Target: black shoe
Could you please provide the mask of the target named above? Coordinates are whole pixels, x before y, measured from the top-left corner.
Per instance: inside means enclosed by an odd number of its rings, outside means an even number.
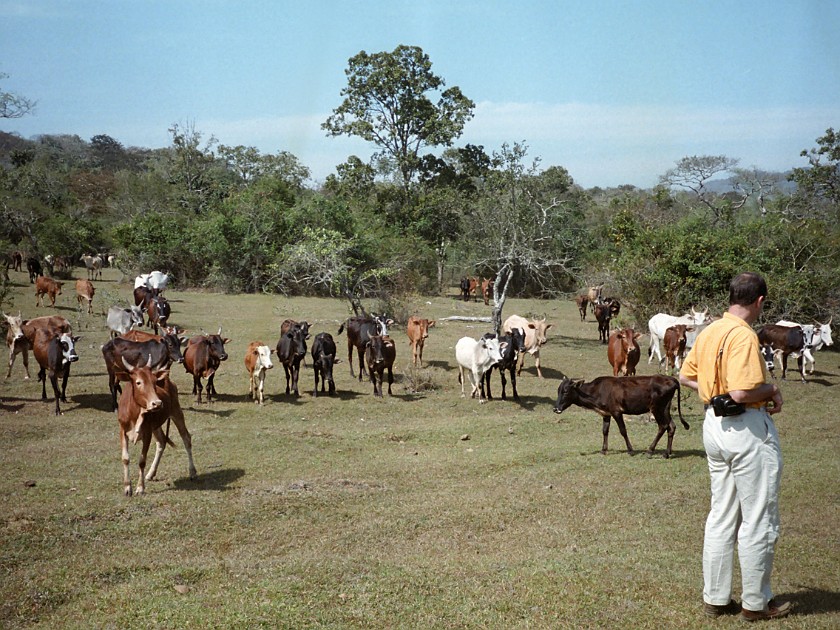
[[[715,605],[704,602],[704,613],[707,617],[716,618],[725,615],[735,615],[741,612],[741,607],[735,600],[731,600],[727,605]]]
[[[750,622],[755,621],[767,620],[781,618],[786,616],[792,611],[792,604],[788,601],[777,602],[774,598],[768,602],[768,607],[762,611],[752,611],[745,609],[741,609],[741,617],[745,620]]]

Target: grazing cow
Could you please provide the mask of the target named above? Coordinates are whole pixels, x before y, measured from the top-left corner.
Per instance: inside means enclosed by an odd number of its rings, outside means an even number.
[[[186,372],[193,375],[194,385],[192,393],[196,395],[196,402],[201,405],[203,387],[201,379],[207,377],[207,403],[212,402],[211,397],[217,394],[214,385],[214,376],[222,361],[227,360],[228,356],[224,348],[225,344],[230,343],[231,339],[221,337],[221,326],[218,333],[214,335],[199,335],[191,338],[184,352],[184,363]]]
[[[86,254],[81,256],[80,261],[84,263],[88,274],[88,280],[101,279],[102,273],[103,259],[99,256],[93,256]]]
[[[36,307],[42,306],[43,296],[46,295],[50,298],[51,303],[51,307],[55,308],[55,301],[57,296],[62,294],[61,290],[64,283],[62,282],[58,282],[51,278],[43,276],[39,276],[36,280]]]
[[[486,396],[488,400],[492,400],[491,386],[490,382],[493,369],[497,368],[500,374],[502,386],[502,400],[506,400],[506,377],[505,372],[509,371],[514,400],[519,400],[516,384],[516,370],[519,353],[525,351],[525,334],[520,328],[514,328],[510,333],[499,338],[501,360],[492,366],[484,373],[482,381],[482,392],[486,388]],[[491,339],[497,336],[493,333],[484,334],[484,339]]]
[[[479,402],[484,403],[483,387],[481,386],[484,373],[501,360],[503,350],[498,339],[493,338],[489,339],[482,338],[478,340],[468,337],[462,337],[456,344],[455,349],[456,359],[459,369],[459,381],[462,391],[461,397],[465,397],[464,384],[464,372],[467,371],[472,386],[471,398],[475,398],[477,392],[479,395]]]
[[[158,336],[142,331],[127,331],[124,335],[110,340],[103,345],[102,352],[109,378],[109,390],[111,394],[113,408],[116,412],[118,406],[117,395],[123,390],[118,383],[128,375],[124,365],[140,366],[146,365],[154,370],[168,369],[172,363],[182,363],[184,358],[181,352],[181,346],[186,339],[178,336],[176,328],[165,329],[165,336]]]
[[[588,383],[581,380],[563,379],[558,388],[558,397],[553,411],[559,414],[573,404],[597,412],[603,418],[603,443],[601,453],[606,455],[608,448],[608,436],[611,417],[615,420],[625,441],[628,453],[632,455],[633,449],[628,437],[623,416],[650,413],[658,424],[658,433],[646,453],[652,455],[659,440],[666,431],[668,432],[667,448],[664,457],[669,458],[672,452],[672,445],[676,427],[671,416],[670,407],[674,394],[678,393],[678,411],[681,422],[686,430],[690,428],[681,415],[680,386],[676,378],[663,375],[654,376],[600,377]]]
[[[610,323],[612,316],[612,312],[610,306],[606,304],[597,304],[594,309],[595,317],[598,323],[599,342],[607,344],[610,332]]]
[[[808,351],[804,351],[803,355],[806,372],[812,375],[814,373],[815,363],[814,353],[819,350],[824,346],[829,346],[833,345],[831,323],[832,317],[825,325],[818,322],[812,325],[801,325],[794,322],[782,320],[776,323],[777,325],[788,326],[799,326],[802,328],[806,338],[806,347],[808,346],[809,332],[812,346]]]
[[[547,330],[552,327],[552,324],[546,324],[545,318],[538,320],[529,320],[517,315],[512,315],[506,319],[503,325],[503,334],[510,334],[515,327],[523,330],[525,337],[525,352],[520,352],[517,374],[521,376],[521,371],[524,363],[525,353],[530,354],[534,356],[537,374],[539,378],[543,378],[541,371],[540,360],[540,349],[547,341]]]
[[[384,315],[373,314],[363,317],[352,317],[341,324],[337,334],[341,334],[346,326],[347,334],[348,360],[351,376],[355,376],[353,369],[353,349],[356,348],[359,362],[359,374],[358,379],[361,383],[365,370],[363,362],[363,355],[365,346],[370,336],[376,335],[387,336],[388,332],[387,327],[395,322]]]
[[[264,405],[264,384],[267,370],[272,369],[273,365],[271,358],[272,350],[261,341],[255,341],[250,343],[246,351],[244,360],[246,369],[249,375],[249,395],[254,401],[260,405]]]
[[[464,302],[469,300],[470,279],[465,276],[461,278],[459,285],[460,295]]]
[[[112,337],[124,334],[130,330],[135,326],[142,326],[144,321],[143,315],[140,307],[136,306],[128,308],[122,308],[115,306],[109,308],[106,320],[108,328],[110,329]]]
[[[161,295],[156,295],[149,300],[147,305],[149,318],[148,325],[152,327],[157,335],[159,327],[167,327],[168,319],[171,313],[171,308],[166,298]]]
[[[396,345],[391,337],[383,335],[371,335],[365,346],[365,358],[370,379],[373,384],[375,397],[383,397],[382,387],[384,378],[384,370],[388,369],[388,394],[392,396],[393,372],[393,366],[396,355]]]
[[[7,332],[7,344],[9,348],[9,367],[6,378],[10,378],[13,365],[17,354],[22,353],[25,372],[25,381],[30,378],[28,362],[29,351],[33,348],[37,331],[42,328],[47,331],[53,336],[71,332],[71,327],[68,320],[59,316],[45,316],[23,321],[21,314],[17,316],[11,316],[5,315],[9,328]]]
[[[810,350],[806,348],[806,339],[802,328],[798,326],[794,327],[769,324],[761,328],[758,332],[759,343],[763,345],[770,345],[775,353],[780,353],[782,357],[782,380],[786,379],[788,357],[793,354],[797,359],[797,363],[802,382],[806,383],[803,359],[803,354]]]
[[[588,295],[578,295],[574,298],[579,311],[581,320],[583,323],[586,319],[586,316],[589,303]]]
[[[624,328],[613,332],[609,337],[608,346],[608,358],[609,362],[613,368],[613,376],[619,376],[619,372],[622,376],[635,376],[636,369],[640,356],[640,349],[637,340],[641,335],[641,333],[635,333],[634,328]]]
[[[88,280],[80,279],[76,281],[75,287],[77,300],[80,310],[84,301],[87,301],[87,314],[93,314],[92,302],[95,291],[93,284]]]
[[[494,286],[494,281],[491,279],[483,279],[481,282],[481,290],[485,305],[489,305],[489,299],[493,296]]]
[[[23,256],[20,251],[14,251],[7,255],[6,269],[12,269],[16,271],[22,271],[22,262]]]
[[[707,309],[698,313],[692,306],[691,313],[679,317],[662,313],[658,313],[649,319],[650,342],[648,353],[649,357],[648,364],[652,362],[654,355],[656,355],[660,367],[664,361],[664,357],[660,347],[660,342],[664,339],[665,331],[672,326],[682,324],[693,327],[693,333],[687,334],[686,348],[692,347],[696,336],[712,321]]]
[[[316,335],[312,347],[311,354],[313,361],[315,383],[315,387],[313,391],[313,397],[317,397],[318,390],[319,376],[321,381],[321,392],[325,392],[325,384],[329,383],[329,394],[332,395],[336,392],[333,375],[333,368],[334,364],[340,362],[337,358],[337,350],[336,345],[331,334],[323,332]]]
[[[666,369],[679,371],[681,365],[686,353],[687,337],[687,333],[691,332],[695,329],[684,324],[677,324],[667,328],[663,340],[666,364]]]
[[[162,456],[167,444],[175,446],[161,428],[166,419],[171,419],[179,431],[188,459],[188,472],[191,480],[197,477],[191,447],[191,437],[186,427],[184,415],[179,403],[177,387],[169,379],[169,369],[154,369],[149,366],[136,367],[126,363],[128,387],[123,391],[119,401],[118,416],[120,427],[120,441],[122,454],[124,494],[128,497],[133,496],[129,472],[129,440],[136,444],[137,439],[141,439],[141,452],[138,462],[139,472],[138,483],[133,495],[142,495],[145,491],[145,481],[154,479]],[[156,442],[156,452],[148,474],[144,474],[147,455],[152,436]]]
[[[425,341],[428,337],[428,329],[434,327],[437,322],[434,320],[422,319],[412,315],[408,320],[406,328],[406,333],[409,339],[412,355],[412,365],[422,367],[422,355]]]
[[[306,343],[306,335],[303,329],[298,326],[290,326],[286,333],[282,334],[277,343],[276,349],[278,361],[283,365],[286,378],[286,388],[285,392],[287,395],[293,392],[295,396],[299,396],[298,382],[301,362],[304,358],[307,350]]]
[[[280,331],[281,335],[285,335],[290,329],[295,328],[300,329],[303,333],[305,341],[311,337],[310,332],[309,332],[311,325],[308,321],[298,321],[291,319],[286,319],[281,324]]]
[[[43,272],[42,267],[40,261],[36,258],[31,256],[27,258],[27,268],[29,275],[29,279],[31,284],[36,282],[37,277],[42,276]]]
[[[42,384],[42,400],[46,401],[46,371],[49,370],[49,376],[55,397],[55,415],[62,415],[58,401],[66,402],[66,388],[70,371],[70,364],[80,359],[75,349],[75,343],[81,338],[70,333],[55,334],[44,328],[38,328],[35,333],[34,342],[32,346],[33,353],[40,366],[38,379]],[[60,393],[57,382],[59,377],[63,379]]]

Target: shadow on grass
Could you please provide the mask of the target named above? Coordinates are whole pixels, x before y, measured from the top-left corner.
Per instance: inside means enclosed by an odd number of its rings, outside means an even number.
[[[189,491],[202,490],[227,491],[231,484],[245,476],[245,470],[238,468],[215,470],[208,472],[199,474],[196,479],[180,478],[174,481],[172,489]]]
[[[105,412],[113,413],[111,393],[104,393],[102,394],[85,394],[71,395],[70,398],[81,406],[87,408]]]
[[[218,410],[213,407],[213,403],[202,403],[200,407],[194,402],[188,407],[182,407],[183,410],[188,410],[195,413],[204,414],[209,414],[220,417],[225,418],[232,416],[237,411],[232,409],[224,410]]]
[[[835,613],[840,612],[840,593],[833,591],[818,589],[802,585],[797,585],[803,592],[793,593],[779,597],[782,599],[789,599],[794,607],[792,614],[796,616]]]
[[[7,404],[6,401],[9,400],[16,400],[14,399],[5,399],[2,401],[0,401],[0,410],[5,412],[14,413],[19,411],[25,407],[25,403],[15,404]]]

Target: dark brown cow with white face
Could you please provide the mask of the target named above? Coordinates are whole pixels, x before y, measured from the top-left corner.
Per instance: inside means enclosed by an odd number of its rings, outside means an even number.
[[[167,327],[168,323],[168,319],[171,314],[171,308],[166,298],[161,295],[155,295],[148,301],[147,306],[148,317],[149,321],[148,324],[153,327],[155,334],[157,334],[160,327]]]
[[[221,337],[221,326],[218,333],[214,335],[201,335],[191,338],[184,353],[184,363],[186,371],[193,375],[194,382],[193,393],[197,395],[196,402],[200,404],[204,387],[201,381],[202,378],[207,378],[207,401],[211,403],[211,397],[217,395],[214,385],[214,376],[222,361],[227,360],[228,356],[224,348],[225,344],[230,343],[231,339]]]
[[[56,297],[62,293],[63,282],[58,282],[51,278],[43,276],[38,276],[36,279],[36,307],[40,307],[43,300],[43,296],[46,295],[50,298],[51,303],[50,306],[55,308],[55,303]]]
[[[650,413],[658,423],[658,432],[647,452],[652,455],[656,445],[664,433],[668,432],[667,448],[664,457],[669,458],[672,452],[672,444],[676,428],[671,416],[670,407],[674,394],[680,392],[680,385],[676,378],[662,375],[653,376],[599,377],[588,383],[581,380],[563,379],[558,388],[558,397],[553,411],[559,414],[573,404],[596,412],[603,417],[603,444],[601,453],[606,455],[608,448],[608,436],[611,417],[615,420],[626,443],[628,453],[632,455],[633,449],[628,437],[623,417],[625,414],[636,415]],[[678,394],[678,410],[680,419],[685,429],[690,428],[681,416],[680,399]]]
[[[371,381],[373,384],[375,397],[383,397],[382,388],[385,368],[388,372],[388,394],[392,395],[391,387],[393,382],[393,366],[396,354],[395,343],[389,336],[371,335],[365,347],[365,356]]]
[[[46,373],[49,369],[49,376],[55,396],[55,415],[62,415],[58,401],[66,402],[66,388],[70,371],[70,364],[80,359],[75,349],[75,343],[81,338],[67,333],[54,334],[46,329],[40,328],[36,331],[33,346],[33,353],[40,366],[38,379],[42,384],[42,400],[46,401]],[[60,376],[62,380],[62,387],[60,393],[57,382]]]
[[[197,478],[191,447],[191,437],[186,426],[183,412],[180,407],[177,388],[169,379],[169,369],[154,370],[148,365],[137,367],[125,363],[126,375],[124,379],[128,386],[123,391],[119,401],[118,416],[120,427],[120,440],[122,453],[124,494],[131,497],[132,490],[129,472],[129,440],[136,444],[137,438],[141,440],[141,453],[138,461],[139,477],[135,495],[145,494],[145,481],[154,479],[163,453],[167,444],[175,445],[160,428],[167,419],[171,419],[177,427],[188,457],[188,472],[191,479]],[[146,459],[152,436],[156,439],[156,453],[148,474],[144,475]]]
[[[347,331],[348,361],[350,368],[351,376],[355,376],[353,369],[353,348],[357,350],[359,366],[359,374],[358,379],[361,383],[365,370],[363,362],[363,355],[367,342],[371,336],[378,335],[386,336],[388,332],[387,327],[394,323],[393,320],[384,315],[373,314],[365,317],[351,317],[339,327],[338,334],[342,334],[346,326]]]

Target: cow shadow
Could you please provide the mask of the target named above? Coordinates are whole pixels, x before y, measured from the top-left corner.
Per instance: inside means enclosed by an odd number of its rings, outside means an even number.
[[[6,400],[7,401],[16,399],[6,399],[0,401],[0,411],[11,413],[16,413],[24,408],[25,403],[15,404],[7,404]]]
[[[222,469],[201,473],[194,479],[183,477],[175,480],[172,485],[172,490],[187,491],[205,490],[222,491],[226,491],[230,490],[229,486],[246,475],[242,468],[231,468],[229,469]]]
[[[110,413],[114,413],[112,406],[112,399],[110,394],[80,394],[76,395],[70,395],[69,398],[76,402],[82,407]]]
[[[214,416],[225,418],[229,417],[235,413],[234,409],[220,410],[215,409],[211,406],[215,403],[201,403],[200,408],[194,400],[190,405],[191,406],[185,408],[195,413],[204,414],[211,414]]]
[[[448,369],[451,367],[451,363],[447,361],[438,360],[434,360],[428,361],[424,359],[423,368],[435,368]],[[457,366],[454,368],[457,369]]]

